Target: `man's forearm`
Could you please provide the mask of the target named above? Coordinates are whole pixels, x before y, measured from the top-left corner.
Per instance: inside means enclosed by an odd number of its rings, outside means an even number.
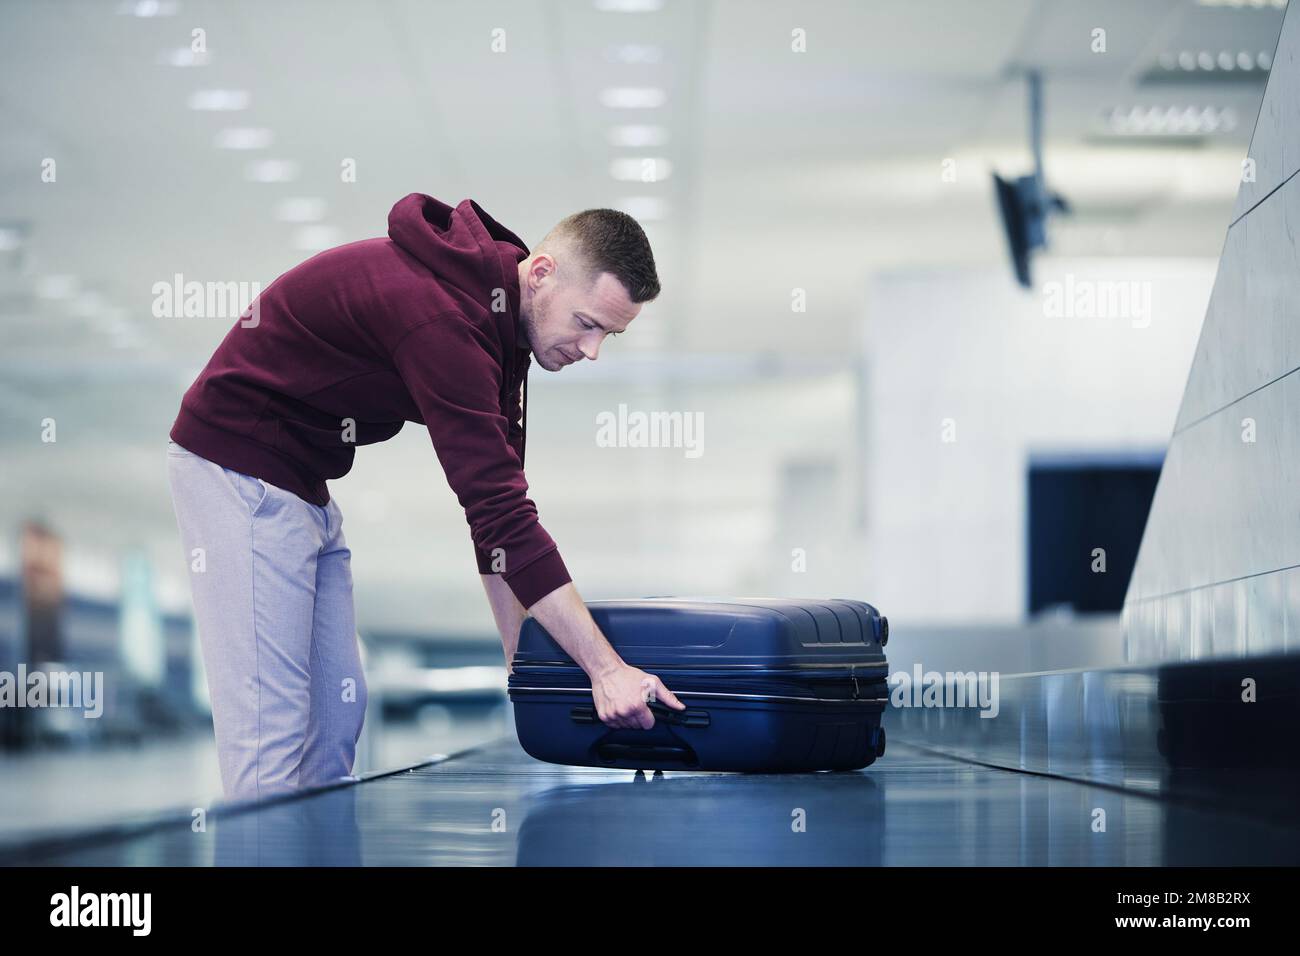
[[[519,633],[524,619],[531,613],[573,660],[594,680],[621,666],[623,662],[601,633],[573,584],[567,583],[536,602],[530,611],[522,606],[500,574],[480,575],[502,642],[508,670],[512,671],[513,658],[517,649]]]
[[[496,625],[500,633],[508,672],[512,672],[513,658],[517,649],[519,635],[522,624],[528,613],[515,596],[500,574],[480,575],[490,604]]]
[[[625,665],[599,629],[574,585],[570,581],[551,592],[531,606],[528,611],[587,674],[594,682]]]

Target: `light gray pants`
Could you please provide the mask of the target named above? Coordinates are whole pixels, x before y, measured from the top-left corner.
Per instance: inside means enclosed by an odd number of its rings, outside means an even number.
[[[259,798],[350,776],[368,697],[356,637],[349,550],[342,534],[342,515],[333,498],[325,508],[311,504],[286,490],[212,462],[168,441],[168,468],[173,502],[189,572],[195,615],[208,683],[223,790],[227,800]]]

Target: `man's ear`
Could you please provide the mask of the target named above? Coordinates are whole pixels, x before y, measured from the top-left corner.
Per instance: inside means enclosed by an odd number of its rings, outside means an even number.
[[[554,259],[547,253],[542,252],[535,255],[527,271],[529,278],[539,281],[548,276],[554,276],[557,267]]]

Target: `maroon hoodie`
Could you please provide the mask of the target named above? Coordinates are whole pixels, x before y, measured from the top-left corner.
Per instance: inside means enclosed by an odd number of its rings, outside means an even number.
[[[465,511],[480,573],[493,573],[493,550],[500,549],[502,577],[525,607],[571,580],[555,543],[540,523],[524,475],[528,343],[518,334],[520,294],[516,264],[529,254],[523,242],[469,199],[454,208],[417,192],[398,201],[388,216],[388,238],[365,239],[321,252],[275,279],[256,299],[257,308],[235,323],[185,396],[170,436],[179,445],[220,465],[260,478],[321,507],[330,501],[326,481],[349,472],[357,446],[388,440],[409,421],[426,426],[449,484]],[[520,423],[520,384],[525,384],[524,417]]]

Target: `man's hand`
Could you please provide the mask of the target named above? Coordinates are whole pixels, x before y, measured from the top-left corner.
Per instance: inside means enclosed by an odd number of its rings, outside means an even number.
[[[647,703],[652,700],[657,700],[679,710],[685,709],[685,705],[656,677],[620,661],[619,665],[592,679],[593,700],[600,720],[609,726],[630,729],[650,729],[655,725],[655,719]]]

